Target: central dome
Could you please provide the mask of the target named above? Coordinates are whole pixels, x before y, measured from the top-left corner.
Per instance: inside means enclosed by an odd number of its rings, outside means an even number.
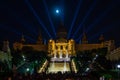
[[[63,24],[61,24],[58,26],[57,33],[57,42],[66,42],[67,40],[66,41],[67,34],[66,30]]]
[[[63,24],[61,24],[58,26],[57,33],[57,39],[61,38],[65,38],[66,40],[67,34],[67,33],[65,28]]]

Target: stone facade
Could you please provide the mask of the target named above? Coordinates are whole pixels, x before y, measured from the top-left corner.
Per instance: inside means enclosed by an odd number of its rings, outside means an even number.
[[[111,53],[106,56],[108,60],[112,61],[116,61],[120,60],[120,47],[117,48],[110,52]]]
[[[23,35],[21,41],[22,42],[15,42],[13,45],[14,50],[22,50],[22,48],[26,46],[31,47],[35,50],[40,51],[48,51],[51,56],[55,54],[58,55],[60,55],[61,52],[63,56],[67,54],[66,53],[70,55],[71,56],[75,55],[76,52],[79,51],[89,50],[101,48],[107,47],[108,49],[108,53],[114,49],[114,40],[104,41],[104,38],[102,34],[99,39],[101,42],[99,43],[89,44],[87,38],[86,34],[84,33],[83,32],[82,42],[81,44],[76,44],[74,39],[71,39],[67,40],[66,35],[67,37],[67,33],[66,30],[65,30],[63,25],[60,25],[59,28],[61,29],[58,29],[57,34],[56,40],[51,39],[49,40],[47,46],[45,43],[44,45],[42,41],[42,37],[40,34],[38,37],[38,41],[37,39],[36,44],[24,44],[25,39],[24,39]]]

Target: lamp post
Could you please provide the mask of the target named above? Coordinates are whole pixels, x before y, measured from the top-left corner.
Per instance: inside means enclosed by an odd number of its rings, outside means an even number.
[[[120,67],[120,63],[118,66],[117,64],[118,72],[118,78],[119,80],[119,75],[120,69],[119,71]]]
[[[120,65],[117,65],[117,68],[120,69]]]
[[[26,60],[24,55],[22,55],[23,60],[25,61]]]

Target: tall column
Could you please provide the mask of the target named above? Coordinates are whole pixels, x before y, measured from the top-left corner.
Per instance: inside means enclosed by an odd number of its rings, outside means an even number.
[[[68,58],[68,51],[66,49],[66,58]]]
[[[60,54],[59,58],[62,58],[62,51],[60,50],[59,56]]]
[[[64,44],[63,49],[64,50],[66,50],[66,46]]]
[[[54,58],[56,58],[56,50],[54,50]]]

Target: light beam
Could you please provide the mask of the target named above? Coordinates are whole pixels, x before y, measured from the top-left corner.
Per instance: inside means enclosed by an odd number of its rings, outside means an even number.
[[[90,36],[89,40],[92,40],[104,33],[105,33],[112,29],[113,27],[118,25],[119,24],[119,20],[118,22],[111,24],[107,26],[103,26],[105,27],[99,31],[99,32],[95,34],[91,37]]]
[[[75,36],[83,25],[83,24],[87,18],[90,14],[92,10],[93,10],[96,5],[97,0],[96,2],[95,0],[87,12],[81,23],[79,25],[76,31],[73,35],[72,38],[76,37]]]
[[[113,10],[111,9],[116,6],[110,5],[114,3],[112,1],[111,4],[105,9],[103,13],[98,16],[88,28],[86,31],[87,33],[94,28],[96,24],[98,24],[104,17],[105,19],[105,17],[110,10]]]
[[[46,0],[42,0],[44,4],[47,15],[51,25],[54,35],[55,37],[56,35],[56,33],[55,28],[51,19],[47,5],[45,1]],[[56,13],[59,13],[59,10],[57,10]]]
[[[75,22],[77,16],[79,12],[81,3],[82,3],[82,0],[80,0],[77,7],[76,6],[76,11],[74,15],[74,17],[71,24],[68,34],[67,39],[69,39],[71,34],[72,29]]]
[[[31,32],[29,33],[33,32],[36,36],[37,34],[37,33],[34,27],[29,23],[25,20],[21,19],[23,18],[19,16],[21,15],[17,15],[13,10],[9,8],[9,11],[12,16],[15,17],[16,21],[17,21],[22,25],[24,26],[25,30]]]
[[[59,12],[59,10],[57,8],[56,11],[57,15]]]
[[[21,31],[18,31],[18,30],[11,28],[10,26],[9,27],[4,25],[0,25],[0,26],[2,26],[1,28],[5,29],[4,29],[9,31],[9,30],[15,33],[19,36],[21,37],[21,35],[23,35],[21,32]],[[24,35],[26,39],[26,38],[29,39],[30,41],[32,41],[32,42],[36,42],[34,39],[28,36]],[[3,27],[4,26],[4,27]]]
[[[53,38],[52,37],[45,26],[42,21],[37,14],[31,4],[30,4],[28,0],[25,0],[25,2],[28,6],[29,8],[32,12],[38,21],[39,23],[45,31],[46,33],[47,31],[47,33],[49,37],[49,38]]]
[[[94,23],[90,24],[90,26],[86,29],[86,33],[87,33],[94,28],[96,24],[98,24],[104,17],[105,19],[105,17],[110,10],[112,10],[113,7],[116,7],[114,6],[112,6],[110,5],[114,3],[112,1],[109,6],[105,9],[103,13],[98,16],[93,22]],[[76,40],[80,40],[81,39],[81,35],[80,37]],[[114,5],[116,3],[115,1]]]

